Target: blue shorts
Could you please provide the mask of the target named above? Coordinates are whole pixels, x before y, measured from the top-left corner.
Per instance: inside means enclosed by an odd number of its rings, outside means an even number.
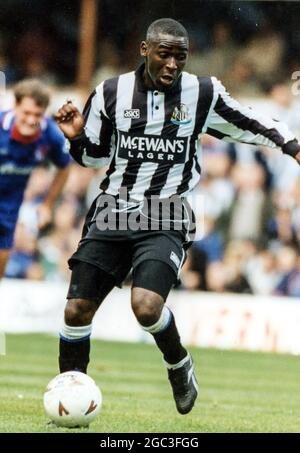
[[[15,190],[15,192],[11,193],[11,189],[7,189],[7,191],[0,185],[0,249],[8,249],[12,248],[14,236],[15,229],[18,218],[19,209],[22,203],[23,197],[23,191]]]
[[[11,249],[13,244],[14,236],[15,229],[17,221],[17,218],[0,218],[0,249]]]

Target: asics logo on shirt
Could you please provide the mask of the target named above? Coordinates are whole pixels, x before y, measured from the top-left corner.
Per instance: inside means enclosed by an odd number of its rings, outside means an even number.
[[[127,109],[125,110],[124,111],[124,118],[140,119],[140,109]]]

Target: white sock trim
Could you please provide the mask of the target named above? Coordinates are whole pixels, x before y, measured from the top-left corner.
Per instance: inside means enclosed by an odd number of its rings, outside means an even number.
[[[152,334],[158,333],[159,332],[165,329],[168,325],[172,316],[172,313],[168,307],[164,305],[162,310],[161,313],[160,317],[156,323],[151,326],[146,326],[148,327],[141,325],[141,326],[144,330]]]
[[[181,367],[187,362],[191,359],[191,357],[189,353],[186,354],[188,355],[181,360],[181,361],[176,364],[171,364],[167,363],[164,359],[165,366],[166,364],[167,369],[170,369],[175,370]]]
[[[90,336],[92,331],[92,324],[84,326],[75,327],[73,326],[69,326],[64,323],[62,328],[60,332],[60,335],[65,338],[71,340],[78,340],[82,338]]]

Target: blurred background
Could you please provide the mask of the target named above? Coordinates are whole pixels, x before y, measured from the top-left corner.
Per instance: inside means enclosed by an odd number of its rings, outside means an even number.
[[[300,69],[300,2],[170,0],[166,2],[159,0],[59,0],[0,0],[0,69],[6,76],[7,90],[0,94],[0,110],[10,109],[13,104],[12,90],[14,83],[24,78],[37,77],[51,86],[52,98],[49,114],[52,115],[67,98],[72,98],[81,109],[89,92],[104,79],[136,68],[140,61],[139,44],[144,37],[148,25],[159,17],[171,17],[182,22],[189,32],[191,51],[186,70],[199,75],[215,75],[221,80],[233,97],[269,116],[287,123],[296,136],[300,138],[300,95],[292,91],[292,74]],[[204,196],[204,235],[191,248],[181,276],[181,282],[178,289],[300,297],[300,171],[294,160],[278,151],[241,144],[229,144],[208,136],[203,136],[202,178],[195,191]],[[52,225],[40,233],[36,228],[36,207],[46,193],[52,178],[52,168],[47,166],[37,169],[32,175],[20,214],[13,253],[7,267],[6,277],[13,278],[66,282],[69,278],[67,260],[76,248],[80,236],[84,218],[90,204],[98,192],[98,186],[106,170],[96,171],[72,164],[71,175],[53,215]]]

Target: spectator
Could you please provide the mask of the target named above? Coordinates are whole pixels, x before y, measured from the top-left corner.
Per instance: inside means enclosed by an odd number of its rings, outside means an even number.
[[[246,275],[252,290],[254,294],[269,295],[273,293],[280,279],[280,274],[277,268],[276,258],[275,253],[268,249],[263,249],[253,256],[246,264]]]
[[[5,276],[11,278],[28,278],[33,276],[33,268],[35,268],[35,279],[40,280],[44,277],[41,266],[38,262],[38,251],[36,238],[26,230],[26,227],[22,223],[18,223],[15,233],[15,240],[14,247],[6,268]]]
[[[211,48],[204,53],[195,51],[190,56],[187,66],[187,71],[199,75],[206,75],[213,74],[219,78],[223,78],[223,76],[227,70],[233,63],[237,51],[237,47],[232,38],[232,32],[229,24],[223,21],[219,21],[213,27]]]
[[[290,262],[287,261],[285,264],[289,264],[286,269],[287,271],[283,276],[281,280],[277,286],[275,290],[275,295],[281,295],[293,297],[300,297],[300,259],[296,256],[296,252],[293,257],[291,251],[289,256]]]
[[[229,232],[230,239],[246,239],[259,240],[264,234],[264,227],[266,220],[270,214],[269,209],[270,201],[264,191],[265,178],[265,174],[261,166],[257,164],[252,164],[246,165],[236,164],[232,171],[233,180],[237,190],[236,197],[230,209]]]

